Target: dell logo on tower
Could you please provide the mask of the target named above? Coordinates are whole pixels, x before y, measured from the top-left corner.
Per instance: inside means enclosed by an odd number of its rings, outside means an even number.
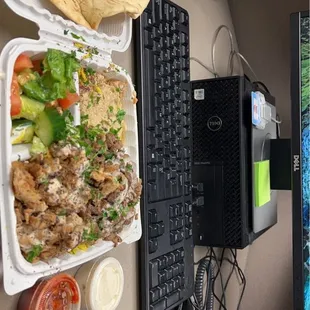
[[[222,126],[222,120],[217,116],[213,116],[209,118],[207,122],[207,127],[212,131],[218,131]]]

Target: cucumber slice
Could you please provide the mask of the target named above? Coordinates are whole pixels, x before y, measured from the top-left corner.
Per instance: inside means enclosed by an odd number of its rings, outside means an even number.
[[[41,139],[45,146],[49,146],[52,143],[60,140],[64,132],[66,127],[65,118],[57,112],[57,110],[53,108],[45,108],[45,110],[39,114],[35,121],[35,132],[37,136]]]
[[[32,141],[34,134],[34,123],[28,120],[13,120],[12,123],[11,139],[11,143],[14,145],[16,144],[29,143]]]
[[[44,110],[45,106],[45,104],[35,100],[22,95],[21,97],[22,105],[21,113],[18,115],[11,118],[14,119],[26,118],[26,119],[34,121],[39,114]]]
[[[44,154],[47,153],[47,148],[38,137],[34,136],[32,141],[32,145],[30,150],[30,154],[32,155],[36,155],[42,153]]]

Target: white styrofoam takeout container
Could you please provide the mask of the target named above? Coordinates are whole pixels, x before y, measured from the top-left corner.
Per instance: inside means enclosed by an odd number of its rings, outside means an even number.
[[[10,139],[11,128],[10,107],[10,92],[14,62],[22,52],[32,57],[46,52],[48,48],[58,49],[69,53],[78,49],[74,44],[75,42],[97,48],[100,53],[90,58],[85,58],[85,53],[77,52],[77,56],[85,65],[93,67],[96,71],[101,72],[110,79],[116,79],[128,83],[128,89],[124,101],[125,119],[127,128],[126,133],[125,149],[130,156],[136,170],[139,175],[139,162],[136,106],[132,103],[135,92],[131,79],[127,72],[119,66],[112,64],[112,51],[125,51],[129,46],[131,39],[131,19],[124,14],[103,21],[99,28],[98,32],[87,29],[61,17],[47,0],[5,0],[8,6],[18,14],[35,22],[39,25],[39,40],[32,40],[24,38],[17,38],[7,43],[0,55],[0,178],[0,205],[4,287],[6,292],[12,295],[30,287],[40,278],[80,265],[105,253],[114,247],[113,243],[100,240],[86,251],[79,251],[76,255],[66,254],[61,257],[51,259],[48,263],[40,262],[33,264],[26,261],[21,253],[16,232],[16,218],[14,210],[14,196],[11,186],[10,173],[12,161],[19,158],[23,160],[29,158],[29,148],[24,145],[12,146]],[[142,235],[139,203],[137,209],[139,217],[120,234],[123,242],[128,244],[137,241]],[[74,39],[70,34],[70,32],[83,37],[86,42]],[[77,107],[73,114],[79,117],[79,111]]]

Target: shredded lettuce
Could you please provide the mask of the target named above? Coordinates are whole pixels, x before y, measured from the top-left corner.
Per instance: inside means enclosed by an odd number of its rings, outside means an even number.
[[[79,70],[80,65],[77,59],[71,54],[67,54],[61,51],[49,48],[43,61],[44,68],[42,76],[36,75],[36,78],[26,83],[22,86],[24,93],[30,98],[43,102],[49,102],[66,97],[67,92],[75,93],[76,91],[73,74]]]

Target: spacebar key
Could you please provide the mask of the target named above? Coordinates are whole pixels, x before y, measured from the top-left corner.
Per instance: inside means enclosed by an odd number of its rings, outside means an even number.
[[[179,290],[167,296],[166,297],[167,304],[167,308],[174,304],[180,300],[180,294]]]
[[[162,300],[156,303],[157,304],[153,304],[150,306],[150,310],[162,310],[166,309],[166,301],[167,300],[163,299]]]

